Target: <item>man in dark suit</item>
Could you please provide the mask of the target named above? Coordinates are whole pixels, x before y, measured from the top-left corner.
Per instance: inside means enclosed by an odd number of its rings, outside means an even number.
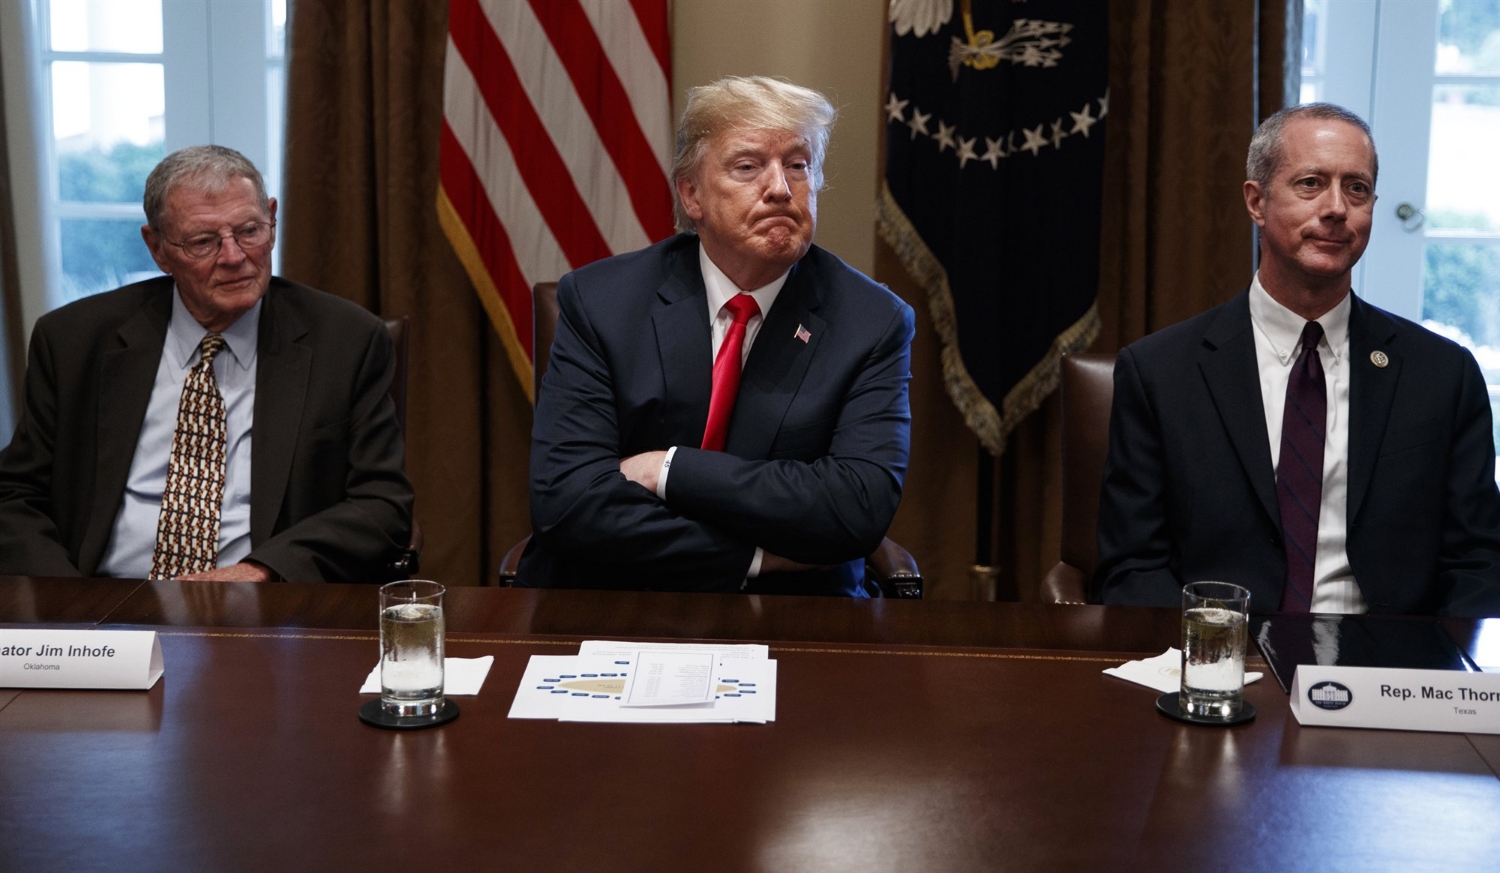
[[[730,78],[691,91],[679,131],[674,179],[681,235],[646,249],[586,266],[559,283],[560,317],[550,363],[537,402],[531,461],[532,539],[519,567],[517,584],[528,586],[772,592],[864,596],[862,559],[883,539],[899,500],[909,449],[909,345],[914,332],[912,310],[895,296],[812,243],[825,147],[835,111],[818,93],[766,78]]]
[[[1253,611],[1500,615],[1500,508],[1489,402],[1482,373],[1468,350],[1352,296],[1350,273],[1369,240],[1378,164],[1369,128],[1355,115],[1327,103],[1285,109],[1262,124],[1251,143],[1244,194],[1248,213],[1260,229],[1260,267],[1249,289],[1228,303],[1125,347],[1117,358],[1109,451],[1099,513],[1099,593],[1105,603],[1177,606],[1182,584],[1202,580],[1231,581],[1251,590]]]
[[[12,441],[0,456],[0,572],[35,575],[104,575],[213,581],[376,580],[409,537],[412,491],[402,470],[403,440],[387,390],[394,371],[393,347],[381,322],[358,305],[270,276],[276,202],[266,196],[259,172],[239,153],[215,145],[184,149],[165,158],[146,181],[144,238],[164,276],[71,303],[39,319],[31,343],[22,416]]]

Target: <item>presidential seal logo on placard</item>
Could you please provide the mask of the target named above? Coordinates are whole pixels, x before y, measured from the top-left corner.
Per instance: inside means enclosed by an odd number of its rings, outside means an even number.
[[[1332,681],[1324,681],[1315,684],[1309,688],[1307,696],[1310,702],[1318,708],[1332,711],[1344,709],[1352,703],[1352,691],[1346,686],[1340,683]]]

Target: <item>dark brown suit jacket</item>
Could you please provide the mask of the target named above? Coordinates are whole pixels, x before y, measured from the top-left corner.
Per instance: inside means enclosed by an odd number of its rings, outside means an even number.
[[[402,468],[405,443],[387,392],[394,370],[393,348],[380,320],[356,304],[273,277],[260,316],[251,460],[251,558],[291,581],[375,580],[382,577],[385,565],[408,541],[413,495]],[[38,321],[31,342],[21,417],[11,444],[0,454],[0,572],[28,575],[93,575],[108,546],[154,382],[171,312],[172,279],[163,276],[81,300],[48,314]]]

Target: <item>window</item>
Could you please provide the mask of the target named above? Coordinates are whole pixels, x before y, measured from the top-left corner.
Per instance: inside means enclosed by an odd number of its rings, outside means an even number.
[[[283,134],[284,52],[287,0],[240,0],[232,3],[190,0],[38,0],[33,21],[43,133],[39,159],[45,274],[49,277],[45,309],[159,273],[138,233],[144,218],[141,202],[146,175],[166,153],[188,145],[215,142],[241,150],[264,172],[271,197],[279,191]],[[246,33],[265,34],[263,39],[244,39]]]
[[[1496,442],[1500,446],[1500,163],[1493,157],[1500,138],[1500,0],[1307,0],[1304,8],[1302,101],[1326,100],[1346,106],[1371,121],[1382,158],[1371,246],[1354,276],[1355,289],[1363,298],[1460,342],[1475,354],[1489,387]]]

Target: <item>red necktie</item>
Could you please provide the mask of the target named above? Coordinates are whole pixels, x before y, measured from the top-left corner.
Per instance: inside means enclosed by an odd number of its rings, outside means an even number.
[[[1327,403],[1325,378],[1317,348],[1324,331],[1316,321],[1307,322],[1301,337],[1301,353],[1290,374],[1283,416],[1281,445],[1277,473],[1278,496],[1288,571],[1280,608],[1283,612],[1309,612],[1313,593],[1317,537],[1321,500]]]
[[[714,451],[723,451],[726,442],[729,423],[737,395],[742,369],[742,352],[748,320],[761,312],[755,299],[748,294],[741,293],[729,299],[724,306],[733,318],[714,362],[712,374],[712,386],[707,423],[701,448]]]

